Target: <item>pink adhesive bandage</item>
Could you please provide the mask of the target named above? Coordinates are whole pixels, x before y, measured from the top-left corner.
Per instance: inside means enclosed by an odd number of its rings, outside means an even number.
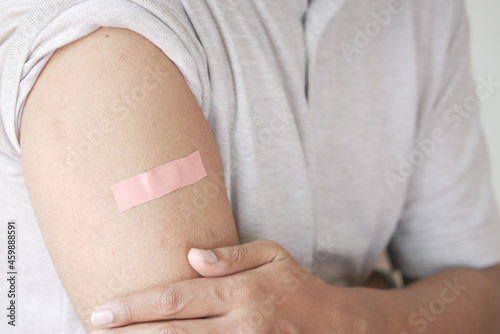
[[[199,150],[184,158],[172,161],[141,174],[126,179],[111,186],[112,191],[120,212],[122,212],[136,206],[161,197],[180,188],[193,184],[204,178],[207,174],[202,161]]]

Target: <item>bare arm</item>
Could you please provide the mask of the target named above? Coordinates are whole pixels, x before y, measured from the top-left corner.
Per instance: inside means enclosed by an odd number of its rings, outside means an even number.
[[[389,290],[385,291],[363,288],[355,289],[357,296],[356,300],[359,305],[364,305],[363,309],[368,311],[367,333],[396,333],[400,334],[427,333],[482,333],[495,334],[500,333],[500,265],[482,270],[456,269],[446,270],[410,283],[404,290]]]
[[[463,269],[447,270],[414,282],[406,288],[407,292],[415,298],[415,302],[408,311],[408,317],[403,316],[400,328],[409,328],[408,332],[427,333],[500,333],[500,265],[483,270],[471,270]]]
[[[46,244],[61,280],[86,330],[91,330],[90,315],[95,307],[112,298],[148,287],[199,276],[188,264],[186,254],[191,247],[210,248],[237,244],[238,240],[234,222],[224,187],[219,153],[212,133],[193,96],[175,65],[157,48],[143,37],[128,30],[109,28],[102,28],[92,34],[57,51],[43,70],[25,105],[21,130],[21,147],[23,167],[30,198]],[[167,162],[187,156],[196,150],[200,151],[208,177],[191,186],[180,189],[161,198],[120,213],[113,198],[110,186],[124,179],[152,169]]]

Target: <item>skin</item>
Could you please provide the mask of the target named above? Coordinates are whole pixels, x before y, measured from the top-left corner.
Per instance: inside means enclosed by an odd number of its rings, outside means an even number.
[[[412,283],[404,289],[383,291],[367,288],[342,288],[330,286],[308,273],[278,244],[266,240],[239,246],[236,229],[222,180],[222,168],[215,140],[191,92],[173,63],[156,47],[141,36],[123,29],[103,28],[90,35],[57,51],[45,67],[29,96],[24,109],[21,130],[22,159],[28,192],[47,247],[63,284],[87,332],[96,331],[103,323],[102,311],[111,311],[113,321],[101,330],[107,333],[226,333],[238,328],[244,333],[500,333],[500,266],[479,270],[456,269],[444,271]],[[209,176],[196,184],[122,213],[117,210],[110,188],[112,184],[170,161],[184,157],[199,149]],[[456,281],[466,288],[436,317],[426,309],[442,296],[446,283]],[[101,129],[104,134],[90,150],[82,151],[82,144],[91,129]],[[204,252],[191,247],[213,250],[218,260],[215,264],[205,263],[199,256]],[[134,102],[129,93],[137,87],[149,87],[146,98]],[[79,148],[83,153],[78,162],[68,167],[68,152]],[[145,75],[152,72],[157,73],[145,81]],[[210,187],[219,191],[207,195]],[[91,313],[97,308],[96,313],[91,324]],[[443,295],[450,301],[450,293]],[[418,318],[411,318],[416,311]]]
[[[204,277],[142,291],[113,301],[96,309],[96,313],[108,310],[114,314],[112,322],[101,327],[106,328],[92,334],[161,333],[241,333],[448,333],[500,333],[500,265],[484,270],[457,269],[444,271],[412,283],[402,290],[379,290],[368,288],[341,288],[328,285],[306,272],[281,246],[271,241],[258,241],[241,246],[213,249],[218,259],[216,263],[207,263],[199,253],[204,251],[192,250],[187,254],[191,266]],[[437,305],[445,305],[443,310]]]
[[[239,244],[237,233],[224,186],[221,161],[213,135],[190,90],[174,64],[155,46],[140,35],[124,29],[102,28],[86,37],[58,50],[44,68],[26,102],[21,125],[21,155],[28,192],[46,245],[59,276],[87,333],[94,329],[89,319],[94,308],[112,298],[157,285],[198,277],[198,273],[190,267],[185,254],[191,247],[219,247]],[[160,198],[120,213],[111,192],[111,185],[174,160],[185,157],[196,150],[200,152],[208,176],[195,184],[178,190]]]

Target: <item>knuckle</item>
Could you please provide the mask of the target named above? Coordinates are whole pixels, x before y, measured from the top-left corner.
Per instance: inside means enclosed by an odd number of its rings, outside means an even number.
[[[280,246],[276,241],[272,240],[265,240],[265,241],[270,247],[277,248],[281,248],[281,244]]]
[[[157,299],[157,303],[156,308],[159,314],[165,316],[171,315],[176,313],[180,311],[184,306],[184,300],[182,292],[179,287],[173,287],[165,289],[161,292]]]
[[[286,250],[277,242],[273,240],[266,240],[266,242],[268,245],[268,247],[273,249],[277,251],[284,252],[286,252]]]
[[[270,240],[265,240],[264,243],[266,244],[267,248],[271,250],[275,255],[273,259],[274,260],[281,260],[286,259],[290,257],[288,252],[278,243],[276,241]]]
[[[221,300],[224,302],[233,302],[239,300],[239,295],[238,291],[240,288],[239,279],[234,276],[228,276],[224,284],[219,285],[219,289],[213,289],[213,293],[217,299]]]
[[[134,314],[135,314],[134,310],[134,306],[129,302],[125,302],[125,303],[121,305],[119,312],[121,318],[121,322],[124,323],[132,323],[134,320]]]
[[[228,250],[232,263],[236,264],[240,264],[244,262],[244,252],[242,247],[240,246],[236,246],[228,248]]]
[[[251,278],[241,278],[238,283],[238,288],[233,291],[237,294],[238,299],[244,302],[252,302],[258,299],[263,296],[261,287]]]

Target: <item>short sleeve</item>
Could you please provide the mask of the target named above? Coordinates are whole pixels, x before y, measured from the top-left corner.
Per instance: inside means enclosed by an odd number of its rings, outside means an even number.
[[[16,30],[2,46],[4,59],[0,59],[2,66],[0,86],[0,148],[12,155],[19,155],[20,124],[24,103],[38,76],[53,53],[59,48],[87,35],[101,27],[114,27],[128,29],[142,35],[162,50],[176,65],[189,86],[202,110],[210,103],[209,98],[208,71],[204,52],[187,17],[180,7],[173,2],[148,0],[109,0],[105,1],[95,0],[45,0],[37,2],[31,10],[22,16]],[[144,69],[152,71],[156,69]]]
[[[410,155],[402,160],[402,169],[410,179],[407,197],[401,219],[390,246],[390,253],[395,265],[409,278],[420,278],[437,271],[455,267],[484,268],[500,262],[500,224],[491,185],[488,154],[480,123],[480,102],[492,95],[491,77],[479,78],[477,85],[472,80],[470,67],[468,22],[463,1],[450,1],[440,7],[444,22],[438,25],[427,21],[428,26],[437,27],[432,35],[434,40],[425,42],[420,51],[422,91],[417,133],[413,150]],[[438,20],[436,16],[428,20]]]

